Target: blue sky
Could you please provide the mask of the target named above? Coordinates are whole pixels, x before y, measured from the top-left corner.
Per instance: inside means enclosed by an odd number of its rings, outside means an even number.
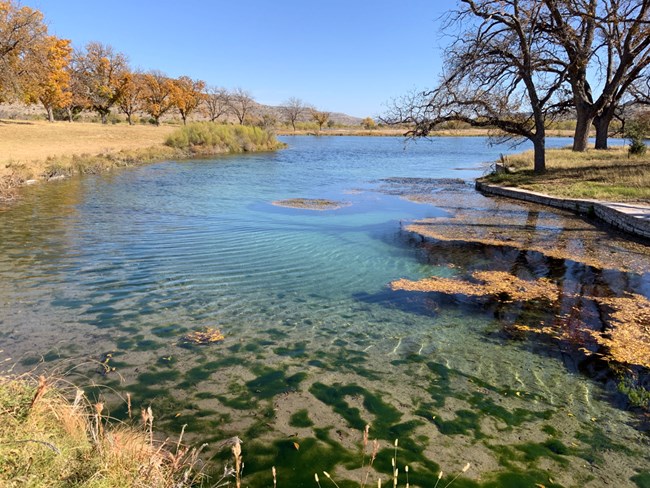
[[[265,1],[183,0],[24,0],[23,4],[40,9],[44,14],[51,32],[61,37],[71,39],[77,48],[92,40],[105,43],[128,55],[133,68],[158,69],[174,77],[185,75],[205,80],[209,84],[232,88],[240,86],[250,91],[260,103],[278,104],[293,95],[324,110],[342,112],[361,117],[380,114],[389,100],[414,88],[423,88],[434,85],[440,70],[440,48],[444,41],[439,31],[440,16],[455,5],[454,0],[331,0],[311,1],[287,0]]]

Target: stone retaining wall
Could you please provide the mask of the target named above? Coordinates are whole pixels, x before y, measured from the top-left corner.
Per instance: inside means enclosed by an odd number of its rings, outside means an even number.
[[[517,199],[567,210],[586,215],[593,216],[620,230],[642,238],[650,240],[650,207],[632,204],[602,202],[594,200],[561,198],[526,190],[515,188],[509,188],[476,181],[476,189],[482,193]]]

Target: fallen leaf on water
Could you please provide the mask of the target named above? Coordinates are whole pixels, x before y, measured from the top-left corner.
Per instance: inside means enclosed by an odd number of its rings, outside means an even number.
[[[300,445],[296,442],[294,442],[293,445],[296,450],[299,450],[300,449]]]

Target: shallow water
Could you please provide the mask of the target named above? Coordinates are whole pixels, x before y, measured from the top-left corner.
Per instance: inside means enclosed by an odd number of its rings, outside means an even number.
[[[363,477],[359,447],[364,424],[371,423],[370,437],[382,440],[375,467],[388,481],[394,438],[399,438],[398,465],[410,464],[410,485],[433,486],[440,470],[455,476],[468,461],[473,465],[453,486],[635,486],[647,481],[650,450],[640,414],[628,411],[616,387],[616,375],[592,357],[588,358],[566,343],[511,333],[509,326],[550,320],[558,312],[542,303],[508,303],[389,290],[387,283],[402,277],[461,276],[474,270],[506,270],[523,278],[549,277],[567,289],[608,296],[630,291],[650,298],[650,254],[644,245],[633,246],[569,214],[478,195],[467,185],[445,179],[472,179],[508,148],[486,146],[482,138],[446,138],[406,145],[399,138],[287,137],[288,149],[280,152],[156,164],[30,188],[22,202],[0,213],[0,326],[4,354],[19,371],[35,367],[71,371],[73,380],[113,405],[113,415],[125,416],[125,407],[113,393],[132,393],[134,405],[152,405],[159,427],[174,435],[185,423],[194,440],[210,442],[217,467],[229,456],[219,443],[237,434],[244,442],[245,481],[251,486],[270,485],[270,467],[275,465],[285,486],[313,486],[314,471],[335,473],[340,486]],[[530,229],[530,251],[505,246],[422,240],[404,229],[412,220],[454,218],[475,228],[503,223]],[[289,209],[271,205],[272,201],[293,198],[327,198],[352,204],[332,212]],[[182,347],[179,341],[186,332],[205,326],[221,328],[227,340],[207,346]],[[432,178],[425,191],[435,197],[424,203],[403,198],[423,187],[385,178]],[[547,255],[534,241],[560,235],[568,259]],[[584,304],[580,319],[601,328],[599,314]],[[566,146],[567,140],[549,140],[549,146]],[[472,222],[468,215],[486,217]]]

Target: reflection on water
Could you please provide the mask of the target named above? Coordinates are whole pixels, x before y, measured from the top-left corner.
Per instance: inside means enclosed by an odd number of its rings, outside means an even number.
[[[646,247],[618,239],[569,214],[477,195],[470,186],[453,180],[477,176],[479,163],[497,158],[504,148],[486,148],[481,139],[443,139],[404,148],[400,140],[388,138],[290,138],[291,149],[277,153],[155,165],[33,188],[20,204],[0,214],[0,327],[4,351],[23,369],[30,369],[44,356],[47,368],[74,369],[73,381],[131,392],[135,405],[152,405],[160,427],[173,435],[186,423],[195,440],[210,442],[218,467],[229,454],[218,449],[219,442],[236,434],[244,440],[245,481],[251,486],[269,486],[273,464],[285,486],[313,486],[315,470],[336,473],[337,481],[359,480],[361,430],[370,422],[370,437],[382,440],[375,467],[385,481],[390,477],[394,438],[399,438],[398,465],[410,464],[410,485],[433,486],[440,470],[453,475],[469,461],[473,467],[454,486],[630,486],[647,475],[648,439],[641,429],[643,417],[625,408],[625,396],[618,392],[618,373],[566,341],[528,334],[513,327],[575,317],[592,328],[602,327],[599,310],[580,296],[614,296],[627,291],[650,297],[650,258]],[[569,296],[550,308],[544,301],[520,302],[389,290],[388,283],[400,278],[463,277],[482,270],[504,271],[523,279],[549,278]],[[352,203],[348,208],[319,212],[274,207],[269,202],[291,198],[324,198]],[[227,340],[203,347],[178,342],[188,331],[207,326],[221,328]],[[119,417],[126,414],[107,388],[97,388]],[[424,225],[437,238],[422,240],[411,226]],[[114,372],[96,366],[108,359]],[[415,182],[407,177],[439,179]]]

